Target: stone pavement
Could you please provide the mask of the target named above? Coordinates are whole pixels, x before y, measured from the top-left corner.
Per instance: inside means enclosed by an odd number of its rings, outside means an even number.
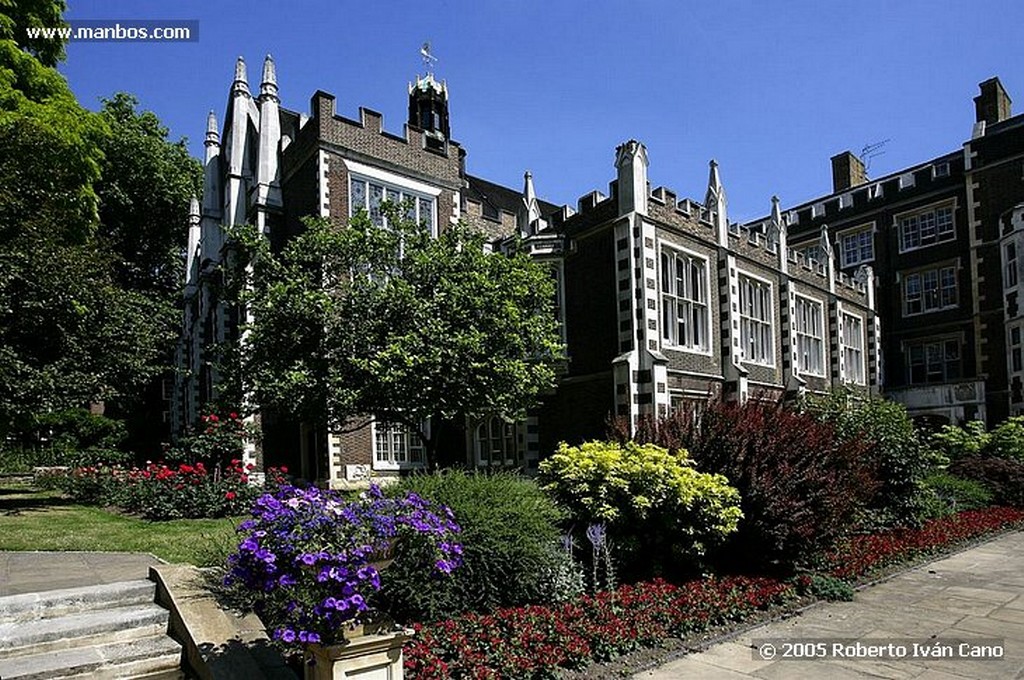
[[[147,579],[149,566],[163,563],[157,558],[149,554],[131,553],[77,552],[0,552],[0,596],[136,580]]]
[[[858,592],[852,603],[821,603],[790,619],[767,624],[727,641],[635,676],[633,680],[675,680],[687,677],[708,680],[778,679],[917,678],[935,680],[1024,678],[1024,532],[1015,532],[961,553],[924,565]],[[912,643],[945,643],[957,640],[996,641],[1003,643],[1003,659],[924,658]],[[895,650],[896,658],[834,658],[833,640],[847,646],[857,642],[905,645],[905,653]],[[787,641],[798,642],[802,640],[825,641],[830,659],[781,659]],[[775,645],[775,659],[760,656],[766,639]],[[953,642],[956,655],[961,649]]]

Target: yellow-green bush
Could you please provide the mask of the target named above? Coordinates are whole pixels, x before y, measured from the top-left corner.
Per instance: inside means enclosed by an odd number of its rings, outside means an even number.
[[[633,443],[587,442],[580,446],[561,444],[555,454],[540,463],[541,485],[581,523],[605,522],[627,570],[639,577],[647,572],[659,573],[672,566],[693,565],[708,549],[736,530],[741,516],[739,492],[722,475],[703,473],[696,470],[684,451],[674,454],[659,446]]]

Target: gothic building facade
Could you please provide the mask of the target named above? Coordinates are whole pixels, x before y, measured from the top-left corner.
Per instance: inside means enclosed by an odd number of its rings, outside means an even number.
[[[1021,364],[1020,259],[1020,217],[1024,207],[1024,116],[1011,116],[1011,100],[997,77],[980,83],[971,135],[958,149],[875,179],[868,178],[862,161],[848,151],[832,158],[833,192],[788,209],[792,243],[810,259],[822,259],[819,235],[825,230],[841,271],[849,273],[866,264],[875,268],[879,314],[884,331],[882,343],[883,384],[885,395],[906,405],[912,415],[934,425],[980,419],[992,425],[1024,410]]]
[[[385,131],[381,115],[361,107],[355,120],[338,115],[334,96],[317,91],[304,115],[280,105],[274,63],[268,56],[257,95],[250,91],[243,60],[237,63],[222,131],[212,111],[207,126],[203,201],[193,203],[189,235],[184,317],[172,422],[178,432],[195,423],[204,404],[216,400],[223,381],[217,370],[215,347],[238,340],[247,315],[219,298],[223,266],[233,258],[224,225],[253,224],[277,248],[297,233],[307,214],[343,221],[363,208],[376,220],[382,200],[405,200],[436,234],[460,220],[487,234],[495,254],[515,246],[550,264],[557,281],[556,308],[569,357],[558,385],[522,423],[508,423],[497,417],[456,427],[442,445],[452,463],[531,468],[559,442],[604,436],[608,416],[663,415],[712,395],[728,399],[773,398],[846,385],[870,394],[879,391],[881,322],[875,310],[876,281],[870,265],[843,272],[825,229],[819,237],[820,252],[813,258],[790,246],[792,229],[775,198],[769,217],[744,227],[728,221],[725,191],[713,161],[704,200],[678,199],[673,190],[649,187],[647,149],[632,139],[616,149],[608,196],[593,190],[572,208],[539,201],[529,172],[520,191],[468,174],[465,150],[451,138],[447,86],[430,75],[419,77],[408,87],[409,117],[400,135]],[[342,433],[325,432],[265,411],[249,418],[263,436],[245,454],[257,466],[287,463],[303,477],[341,485],[422,465],[422,446],[410,432],[366,418],[366,426]]]

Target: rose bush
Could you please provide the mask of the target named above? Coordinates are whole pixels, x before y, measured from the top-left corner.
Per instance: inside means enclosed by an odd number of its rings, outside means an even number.
[[[78,502],[115,506],[126,512],[136,514],[151,520],[162,520],[186,518],[213,518],[245,514],[255,498],[266,491],[275,489],[286,481],[287,468],[268,468],[264,488],[249,484],[249,473],[253,465],[244,466],[240,460],[234,458],[222,468],[208,468],[204,463],[169,465],[162,463],[150,463],[142,468],[99,465],[75,468],[58,481],[59,487]]]
[[[386,498],[374,484],[355,500],[348,500],[332,490],[284,486],[275,493],[259,496],[252,509],[252,518],[238,526],[243,538],[236,552],[229,556],[225,585],[236,602],[259,615],[274,637],[285,645],[337,641],[347,625],[380,620],[368,603],[371,595],[381,589],[380,560],[391,556],[398,541],[424,539],[434,548],[433,573],[445,579],[461,563],[462,546],[455,541],[460,529],[448,507],[434,504],[411,492],[400,498]]]

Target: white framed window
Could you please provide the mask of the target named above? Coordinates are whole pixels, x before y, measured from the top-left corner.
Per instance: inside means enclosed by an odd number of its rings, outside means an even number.
[[[424,444],[419,435],[406,425],[398,423],[387,423],[375,420],[371,425],[373,444],[373,468],[380,470],[394,470],[406,468],[421,467],[424,463]]]
[[[1012,241],[1004,245],[1004,289],[1014,288],[1018,282],[1018,264],[1016,243]]]
[[[843,350],[843,377],[845,381],[861,385],[865,384],[864,347],[864,325],[862,317],[844,313],[842,317],[843,328],[842,332]]]
[[[706,353],[710,348],[709,329],[708,267],[706,258],[664,247],[661,252],[660,263],[661,267],[662,337],[665,344]]]
[[[950,175],[950,162],[943,162],[942,163],[938,163],[932,166],[933,174],[933,178],[946,177]]]
[[[906,344],[904,350],[907,363],[907,376],[909,384],[920,384],[939,383],[960,378],[961,374],[961,359],[960,342],[955,339],[941,339],[937,340],[929,340]]]
[[[1010,363],[1011,372],[1018,373],[1022,371],[1022,331],[1020,325],[1015,325],[1008,328],[1008,340]]]
[[[476,453],[476,462],[478,466],[489,467],[510,467],[522,465],[522,457],[518,439],[518,429],[515,423],[507,421],[497,416],[492,416],[481,421],[474,430],[474,446]]]
[[[904,213],[897,216],[896,220],[899,227],[900,245],[901,252],[924,247],[955,239],[954,208],[953,204],[945,204],[938,206],[933,206],[911,213]]]
[[[904,316],[910,316],[953,308],[958,305],[958,286],[956,266],[951,265],[932,269],[914,272],[903,276],[903,300]]]
[[[847,267],[854,266],[873,261],[874,257],[873,227],[868,227],[842,233],[839,237],[839,242],[841,257],[841,267]]]
[[[824,351],[823,308],[821,303],[798,295],[795,301],[795,329],[797,356],[797,365],[800,373],[824,376]]]
[[[381,204],[385,201],[403,206],[406,218],[429,228],[432,234],[436,234],[435,197],[403,187],[387,183],[380,179],[351,173],[349,183],[349,202],[350,216],[354,215],[360,210],[366,210],[372,222],[379,226],[386,226],[386,218],[381,209]]]
[[[766,281],[746,275],[739,274],[740,326],[740,354],[743,361],[767,365],[772,365],[774,358],[774,338],[772,330],[773,307],[772,300],[772,285]]]

